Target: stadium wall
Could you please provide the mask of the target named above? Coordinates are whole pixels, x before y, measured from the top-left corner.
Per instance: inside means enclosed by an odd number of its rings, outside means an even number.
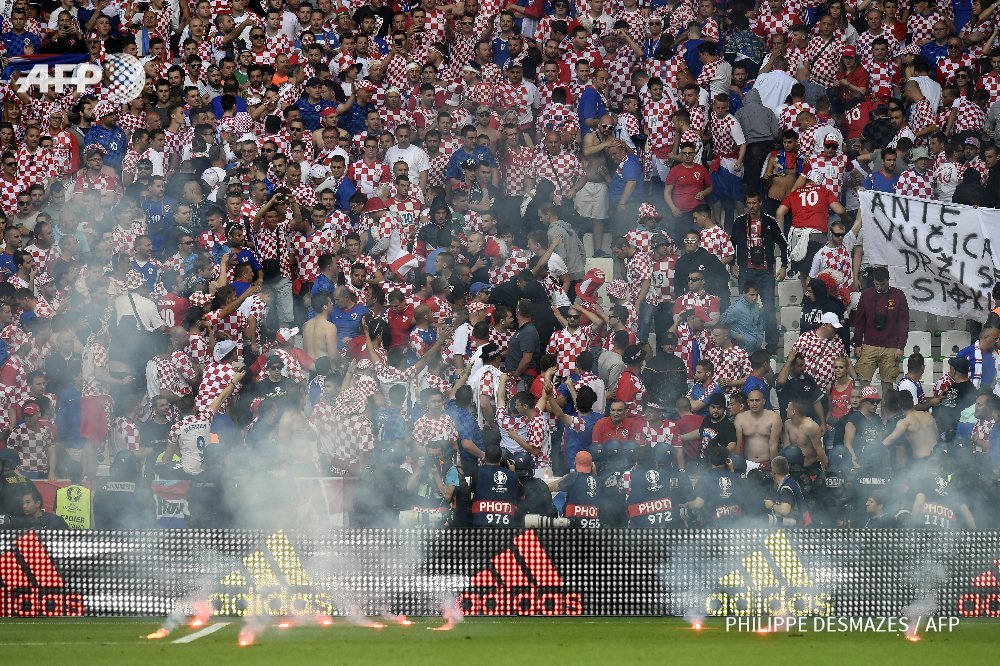
[[[218,615],[408,614],[438,615],[443,605],[459,604],[467,615],[764,616],[781,614],[855,616],[943,615],[969,617],[1000,617],[1000,532],[938,532],[903,530],[673,530],[495,530],[449,531],[397,530],[341,530],[270,532],[235,530],[173,530],[128,532],[0,531],[0,617],[165,615],[207,600]]]

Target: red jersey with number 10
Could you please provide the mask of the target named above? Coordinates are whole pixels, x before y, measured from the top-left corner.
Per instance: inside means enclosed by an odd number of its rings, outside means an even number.
[[[801,188],[790,193],[781,204],[791,211],[792,217],[792,227],[814,229],[824,233],[828,231],[829,205],[837,200],[831,191],[825,187],[810,182]]]

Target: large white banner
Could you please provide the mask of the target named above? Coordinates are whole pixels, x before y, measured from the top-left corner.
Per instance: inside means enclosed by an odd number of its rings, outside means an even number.
[[[911,309],[944,316],[963,317],[983,321],[994,306],[991,297],[993,285],[1000,280],[1000,210],[977,208],[870,191],[860,192],[862,218],[864,223],[864,252],[868,263],[889,266],[893,285],[905,292]]]

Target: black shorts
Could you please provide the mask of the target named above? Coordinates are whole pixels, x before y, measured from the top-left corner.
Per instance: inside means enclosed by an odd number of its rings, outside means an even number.
[[[806,255],[801,261],[792,261],[791,266],[792,270],[807,276],[811,269],[813,260],[818,251],[827,243],[810,240],[818,235],[812,234],[808,242]]]

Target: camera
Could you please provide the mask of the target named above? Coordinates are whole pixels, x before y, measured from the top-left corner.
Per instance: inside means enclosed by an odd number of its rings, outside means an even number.
[[[447,516],[447,512],[434,512],[410,510],[405,510],[400,512],[399,517],[399,523],[400,527],[429,527],[436,528],[441,527]]]
[[[570,521],[566,518],[554,518],[538,515],[540,514],[527,514],[524,518],[524,524],[525,528],[566,528],[570,526]]]

